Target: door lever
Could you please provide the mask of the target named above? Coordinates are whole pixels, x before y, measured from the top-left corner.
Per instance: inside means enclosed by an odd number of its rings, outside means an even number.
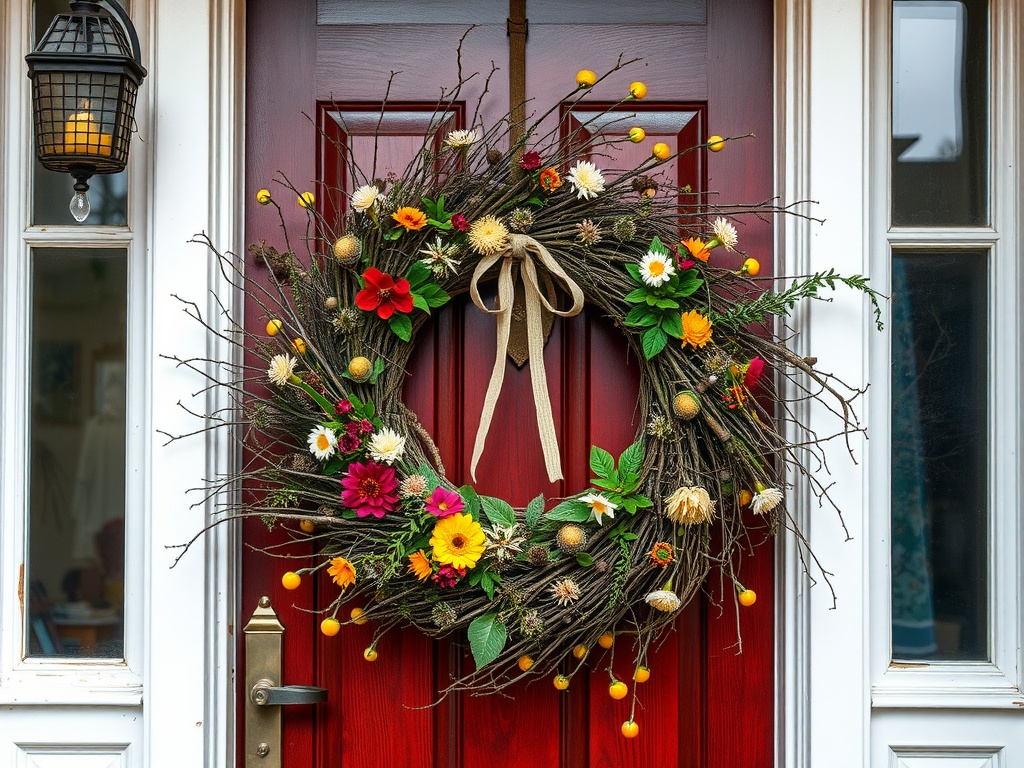
[[[260,679],[251,690],[250,698],[253,703],[260,706],[280,706],[321,703],[327,701],[327,689],[321,687],[300,685],[276,686],[269,679]]]

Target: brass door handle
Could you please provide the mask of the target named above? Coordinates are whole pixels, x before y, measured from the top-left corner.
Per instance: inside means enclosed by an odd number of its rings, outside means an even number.
[[[275,686],[269,679],[261,679],[253,687],[250,693],[250,698],[253,703],[260,706],[281,706],[322,703],[327,701],[327,689],[321,687],[301,685]]]

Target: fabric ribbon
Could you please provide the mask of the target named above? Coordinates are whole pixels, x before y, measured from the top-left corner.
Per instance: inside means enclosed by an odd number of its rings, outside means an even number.
[[[469,288],[474,305],[497,318],[497,344],[496,357],[485,399],[471,460],[471,475],[476,482],[475,470],[483,452],[493,414],[503,383],[512,318],[515,289],[513,266],[517,264],[524,288],[530,372],[540,438],[549,479],[553,482],[562,478],[560,457],[547,386],[543,355],[545,339],[542,327],[541,307],[560,317],[576,316],[584,306],[583,291],[567,274],[543,245],[528,235],[511,234],[508,246],[504,251],[481,258],[474,271]],[[540,288],[535,258],[552,275],[560,280],[572,296],[572,306],[565,311],[558,310],[547,301]],[[495,308],[490,310],[479,295],[478,282],[488,270],[500,260],[501,264],[498,278],[498,293]]]

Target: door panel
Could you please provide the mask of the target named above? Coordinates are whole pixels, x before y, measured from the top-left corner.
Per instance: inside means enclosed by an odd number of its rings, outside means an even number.
[[[693,601],[658,651],[653,674],[642,690],[641,737],[627,742],[618,732],[629,705],[608,698],[606,662],[594,653],[593,675],[575,677],[568,693],[557,693],[547,678],[509,690],[513,698],[451,695],[432,707],[436,695],[471,659],[459,638],[434,643],[412,631],[390,631],[379,645],[379,661],[367,664],[361,654],[372,638],[372,626],[347,626],[336,638],[323,638],[307,609],[317,604],[312,584],[282,595],[275,564],[245,550],[243,606],[269,593],[286,627],[286,682],[329,688],[329,701],[312,712],[285,712],[286,765],[554,766],[620,765],[767,766],[773,757],[773,565],[770,545],[744,563],[744,579],[759,592],[758,604],[743,615],[744,653],[736,654],[736,623],[713,573],[704,598]],[[599,93],[615,95],[637,78],[647,82],[651,96],[637,107],[661,126],[689,109],[693,118],[651,133],[683,143],[701,142],[709,131],[728,136],[756,132],[760,140],[730,143],[729,151],[705,159],[702,151],[669,170],[672,182],[717,190],[721,200],[761,201],[771,195],[771,3],[724,8],[708,9],[708,24],[610,25],[531,22],[527,47],[527,110],[542,110],[568,95],[576,68],[610,68],[620,54],[646,56],[647,62],[615,74]],[[280,170],[301,187],[330,167],[307,114],[328,103],[354,109],[380,100],[392,71],[391,102],[424,102],[458,79],[454,49],[467,28],[461,24],[317,25],[314,0],[287,4],[259,0],[249,4],[249,41],[247,201]],[[529,373],[510,364],[474,486],[521,506],[538,493],[561,497],[587,487],[590,445],[621,452],[641,427],[635,407],[639,376],[619,332],[590,307],[580,317],[556,320],[544,356],[566,480],[549,484],[538,443]],[[495,350],[495,322],[460,296],[417,338],[405,400],[433,436],[452,482],[469,482],[470,455]],[[461,125],[470,124],[492,60],[502,69],[488,82],[486,125],[508,109],[507,42],[504,25],[486,24],[467,35],[463,48],[463,73],[481,72],[463,87]],[[772,227],[748,225],[742,241],[765,264],[771,260]],[[279,238],[277,226],[249,212],[246,240]],[[631,649],[622,646],[615,655],[615,676],[631,680]],[[248,542],[263,545],[274,538],[257,524],[247,527]],[[746,32],[725,24],[742,14]],[[285,214],[298,225],[298,214],[285,205]]]

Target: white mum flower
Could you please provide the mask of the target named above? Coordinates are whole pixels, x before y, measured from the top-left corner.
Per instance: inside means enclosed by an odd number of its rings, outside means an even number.
[[[781,503],[783,496],[782,492],[778,489],[774,488],[759,488],[757,493],[753,496],[751,503],[751,509],[755,514],[762,515],[774,509]]]
[[[652,287],[657,287],[669,281],[675,273],[675,268],[672,262],[671,257],[650,249],[641,261],[640,270],[641,277],[646,284]]]
[[[586,161],[578,161],[569,171],[566,177],[577,193],[578,199],[590,199],[594,198],[605,189],[605,180],[601,173],[594,164]]]
[[[310,433],[307,439],[310,452],[319,460],[325,460],[330,458],[334,454],[337,447],[337,438],[334,431],[322,425],[317,425]]]
[[[268,370],[268,377],[271,382],[279,386],[283,386],[288,383],[291,378],[294,374],[294,370],[297,363],[297,359],[287,354],[274,355],[270,362],[270,366]]]
[[[600,493],[592,493],[580,497],[580,501],[587,504],[591,509],[594,519],[599,525],[603,523],[603,516],[607,516],[610,520],[614,518],[614,511],[618,506],[612,502]]]
[[[645,600],[648,604],[660,611],[669,613],[678,610],[681,606],[681,600],[672,590],[656,590],[646,595]]]
[[[479,140],[479,133],[474,129],[466,129],[462,130],[457,130],[449,132],[446,137],[444,142],[446,146],[455,149],[466,149],[474,143]]]
[[[712,228],[716,239],[729,251],[734,251],[738,240],[736,229],[725,218],[719,217],[712,222]]]
[[[406,439],[386,426],[372,435],[368,445],[370,455],[377,461],[390,465],[403,456]]]
[[[353,192],[351,199],[353,208],[357,211],[363,212],[373,207],[380,195],[380,190],[375,184],[368,184],[360,187]]]

